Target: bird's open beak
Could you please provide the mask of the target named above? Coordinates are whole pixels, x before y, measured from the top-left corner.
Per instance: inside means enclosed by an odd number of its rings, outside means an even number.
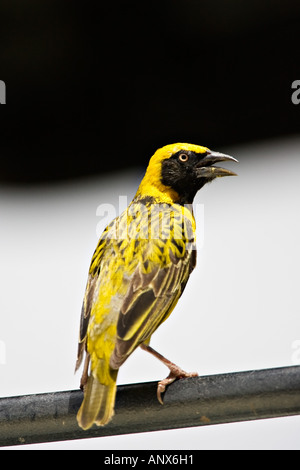
[[[204,156],[198,164],[196,168],[197,177],[202,178],[213,179],[217,177],[230,176],[237,176],[236,173],[226,169],[218,167],[214,167],[213,164],[225,161],[229,161],[238,162],[238,160],[228,155],[217,152],[215,152],[208,150],[206,156]]]

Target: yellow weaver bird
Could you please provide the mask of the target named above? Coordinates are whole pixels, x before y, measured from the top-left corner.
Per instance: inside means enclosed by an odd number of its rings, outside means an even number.
[[[238,161],[232,157],[212,151],[205,147],[183,143],[164,146],[155,152],[150,161],[144,177],[134,198],[126,210],[109,224],[102,234],[92,258],[82,309],[76,371],[80,365],[85,354],[84,368],[81,380],[81,387],[84,391],[84,398],[77,416],[79,427],[89,429],[93,424],[104,425],[111,420],[114,410],[118,369],[135,349],[140,346],[164,362],[170,370],[169,376],[158,383],[157,395],[160,402],[166,386],[177,378],[196,376],[196,373],[187,373],[152,349],[149,345],[151,336],[161,323],[166,320],[174,308],[196,263],[195,224],[192,207],[194,196],[200,188],[217,177],[236,175],[231,171],[212,165],[224,161]]]

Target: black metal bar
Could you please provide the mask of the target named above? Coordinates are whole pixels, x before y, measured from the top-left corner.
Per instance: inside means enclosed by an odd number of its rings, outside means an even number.
[[[300,414],[300,366],[231,373],[178,380],[168,387],[164,395],[164,406],[159,404],[156,397],[156,382],[118,386],[115,415],[112,421],[105,427],[94,427],[87,431],[80,430],[76,421],[76,414],[82,400],[82,391],[70,391],[4,398],[0,398],[0,445],[2,446],[106,436],[224,423]]]

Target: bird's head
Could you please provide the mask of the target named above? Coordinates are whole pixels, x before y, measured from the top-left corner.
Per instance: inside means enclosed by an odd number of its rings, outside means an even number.
[[[218,152],[214,152],[205,147],[184,143],[177,143],[165,146],[157,150],[150,160],[145,176],[140,185],[137,195],[144,196],[152,196],[159,199],[163,202],[178,202],[182,204],[188,204],[192,203],[196,193],[200,189],[207,183],[218,177],[237,175],[230,170],[214,166],[217,162],[230,161],[238,162],[235,158]]]

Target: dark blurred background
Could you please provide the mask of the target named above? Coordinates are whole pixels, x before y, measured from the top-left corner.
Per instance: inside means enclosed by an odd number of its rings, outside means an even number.
[[[300,0],[272,1],[253,0],[246,2],[230,0],[187,0],[88,2],[53,0],[2,1],[0,8],[0,79],[6,82],[7,104],[0,107],[0,182],[30,184],[37,182],[78,177],[136,165],[144,166],[157,147],[176,141],[185,141],[204,145],[218,150],[233,144],[299,133],[300,107],[291,103],[292,82],[300,78],[299,41],[300,31]]]

